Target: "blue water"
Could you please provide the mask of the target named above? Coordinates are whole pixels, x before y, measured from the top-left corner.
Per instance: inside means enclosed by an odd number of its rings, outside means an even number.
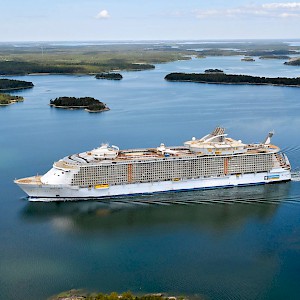
[[[285,66],[281,60],[257,60],[253,62],[241,62],[238,57],[212,57],[157,65],[155,70],[139,72],[122,72],[124,78],[121,82],[97,80],[89,76],[23,76],[19,79],[33,81],[35,88],[17,93],[25,97],[25,102],[0,108],[0,299],[44,299],[56,293],[73,288],[83,288],[105,292],[130,290],[137,293],[162,292],[178,295],[203,296],[210,299],[298,299],[300,292],[298,281],[300,266],[300,183],[295,181],[275,185],[168,194],[118,199],[118,203],[28,203],[23,192],[13,184],[13,179],[47,172],[54,161],[66,155],[91,149],[106,141],[121,148],[144,147],[157,147],[162,141],[167,145],[179,145],[193,136],[201,137],[218,125],[224,126],[232,137],[248,142],[261,142],[270,130],[276,131],[273,142],[283,148],[289,157],[294,169],[299,168],[300,140],[300,89],[287,87],[217,85],[167,82],[162,79],[170,72],[201,72],[208,68],[221,68],[224,72],[265,76],[300,77],[299,67]],[[49,107],[49,100],[60,96],[92,96],[106,103],[112,110],[99,114],[90,114],[84,111],[61,110]],[[145,204],[145,202],[160,201],[161,205]]]

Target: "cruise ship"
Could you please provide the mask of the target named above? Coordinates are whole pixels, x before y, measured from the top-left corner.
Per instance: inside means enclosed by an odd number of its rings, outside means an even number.
[[[35,176],[15,180],[16,184],[29,196],[29,201],[48,201],[87,200],[128,195],[175,191],[181,191],[197,189],[207,189],[262,184],[287,181],[291,180],[291,167],[287,156],[278,149],[280,148],[270,143],[274,132],[270,132],[263,142],[255,144],[246,144],[241,141],[226,136],[224,128],[217,127],[213,132],[199,139],[194,137],[180,146],[167,147],[164,143],[154,148],[149,148],[121,150],[116,146],[103,145],[93,150],[67,156],[54,163],[52,168],[43,176]]]

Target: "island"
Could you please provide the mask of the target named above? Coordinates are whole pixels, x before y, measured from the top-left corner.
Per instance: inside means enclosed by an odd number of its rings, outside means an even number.
[[[0,106],[5,106],[15,103],[19,102],[23,102],[24,100],[24,98],[20,96],[12,96],[14,95],[0,93]]]
[[[194,82],[201,83],[226,84],[242,84],[265,85],[290,86],[296,87],[300,87],[300,77],[294,78],[290,78],[280,77],[274,78],[262,77],[246,75],[240,75],[220,73],[171,73],[165,76],[165,80],[172,81]]]
[[[100,74],[96,74],[95,77],[97,79],[101,79],[116,80],[120,80],[124,77],[119,73],[98,73]]]
[[[284,64],[289,65],[296,66],[300,66],[300,57],[298,57],[296,58],[290,59],[290,60],[284,63]]]
[[[113,292],[109,294],[95,293],[90,293],[86,291],[82,290],[74,290],[67,291],[59,294],[50,298],[49,300],[81,300],[85,299],[90,300],[186,300],[187,298],[182,296],[176,297],[172,296],[168,296],[161,293],[150,294],[140,295],[134,295],[129,291],[120,294]],[[197,299],[202,299],[202,297],[201,297]]]
[[[19,90],[30,88],[31,88],[34,86],[32,82],[22,81],[22,80],[4,79],[0,79],[0,91],[4,91]]]
[[[90,97],[83,97],[79,98],[73,97],[60,97],[53,100],[50,100],[50,106],[53,107],[67,109],[84,109],[89,112],[99,112],[108,111],[109,109],[106,104],[94,98]]]
[[[256,60],[251,57],[245,57],[241,59],[241,61],[252,62]]]
[[[205,70],[205,73],[224,73],[224,71],[219,69],[209,69]]]
[[[259,59],[290,59],[290,57],[286,55],[262,55],[264,56],[260,56]]]

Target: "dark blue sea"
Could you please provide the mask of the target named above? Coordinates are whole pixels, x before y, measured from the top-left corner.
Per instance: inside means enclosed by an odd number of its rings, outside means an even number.
[[[94,148],[105,141],[123,148],[156,147],[161,143],[168,145],[179,145],[194,136],[200,137],[210,132],[218,125],[224,126],[229,135],[246,143],[262,141],[270,130],[276,131],[272,141],[286,152],[295,171],[300,168],[300,89],[291,87],[201,84],[193,83],[165,82],[164,76],[170,72],[201,72],[209,68],[223,69],[226,73],[291,77],[300,76],[300,67],[287,66],[280,60],[258,60],[244,63],[237,57],[210,57],[157,65],[155,70],[139,72],[122,72],[124,79],[120,81],[97,80],[91,76],[24,76],[11,78],[33,81],[35,88],[14,93],[26,97],[24,102],[0,108],[0,299],[20,299],[40,300],[65,290],[81,288],[110,293],[130,290],[135,293],[162,293],[208,299],[300,299],[300,181],[270,185],[119,198],[117,202],[29,203],[24,194],[12,181],[17,178],[46,173],[55,161],[69,154],[77,153]],[[49,107],[49,100],[60,96],[91,96],[105,102],[112,110],[98,114],[93,114],[78,110],[62,110]]]

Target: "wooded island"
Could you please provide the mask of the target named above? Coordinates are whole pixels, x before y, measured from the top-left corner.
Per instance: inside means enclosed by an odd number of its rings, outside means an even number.
[[[22,81],[22,80],[4,79],[0,79],[0,91],[4,91],[19,90],[24,89],[31,88],[34,86],[32,82]]]
[[[120,80],[124,77],[121,74],[117,73],[98,73],[100,74],[96,74],[95,77],[97,79],[101,79],[116,80]]]
[[[171,73],[165,76],[165,80],[172,81],[177,81],[205,83],[226,84],[244,84],[267,85],[291,86],[300,87],[300,77],[294,78],[290,78],[280,77],[274,78],[262,77],[246,75],[239,75],[219,73]]]
[[[60,97],[53,100],[50,100],[50,106],[57,107],[57,108],[74,109],[84,109],[89,112],[100,112],[109,110],[109,109],[106,105],[106,104],[94,98],[90,97],[83,97],[79,98],[73,97]]]

